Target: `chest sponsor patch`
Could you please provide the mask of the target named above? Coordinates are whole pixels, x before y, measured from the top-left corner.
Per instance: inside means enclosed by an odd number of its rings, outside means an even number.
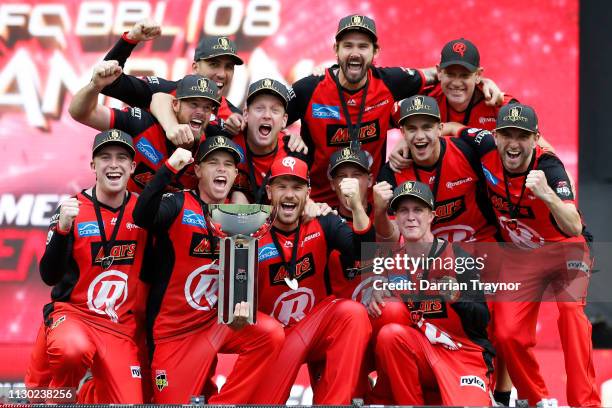
[[[436,202],[436,208],[435,212],[436,216],[434,223],[435,224],[452,221],[465,212],[466,208],[465,203],[465,199],[464,195],[459,197],[447,200]]]
[[[206,229],[206,224],[204,216],[195,212],[195,211],[188,209],[184,209],[182,220],[182,224],[194,226],[199,227]]]
[[[418,312],[427,319],[431,319],[448,318],[447,305],[444,301],[442,297],[430,296],[425,296],[420,302]],[[401,295],[402,298],[410,311],[416,311],[416,303],[409,297],[405,295]]]
[[[490,199],[494,209],[500,212],[505,214],[509,214],[509,209],[507,199],[491,191],[490,192]],[[535,217],[533,211],[531,207],[523,206],[519,206],[516,210],[517,214],[515,214],[516,218],[523,218],[534,219]],[[523,198],[523,202],[525,201]]]
[[[77,224],[77,229],[79,237],[100,236],[100,232],[98,224],[96,221],[86,221]]]
[[[498,178],[494,176],[492,172],[483,165],[482,166],[482,170],[483,168],[484,175],[488,183],[493,184],[491,185],[496,185],[500,182]]]
[[[258,253],[258,259],[260,262],[263,261],[281,257],[280,256],[276,246],[272,243],[260,247]]]
[[[164,158],[164,155],[153,146],[146,138],[142,137],[137,143],[136,146],[137,151],[141,153],[145,157],[154,164],[158,165],[160,161]]]
[[[342,125],[336,124],[331,124],[326,127],[327,145],[330,146],[342,146],[350,144],[350,136],[346,124]],[[361,123],[362,124],[358,131],[358,139],[363,143],[373,142],[380,139],[380,126],[378,120]]]
[[[461,376],[460,379],[460,386],[463,387],[467,386],[471,386],[479,388],[483,391],[486,392],[486,387],[485,383],[480,377],[473,375],[470,375],[466,376]]]
[[[116,241],[114,245],[110,249],[108,256],[113,256],[113,265],[131,265],[133,264],[137,247],[137,241],[123,240],[121,241]],[[92,266],[101,266],[102,260],[105,256],[101,242],[93,242],[91,245]]]
[[[190,244],[189,255],[194,257],[209,258],[214,258],[218,257],[219,249],[217,245],[213,249],[208,235],[199,233],[192,233],[191,243]]]
[[[340,111],[339,106],[334,106],[319,104],[312,104],[312,117],[319,119],[340,119]]]
[[[313,275],[315,271],[313,255],[309,253],[298,259],[296,263],[295,279],[299,281]],[[285,285],[285,278],[290,277],[283,263],[276,263],[269,266],[270,284],[273,285]]]

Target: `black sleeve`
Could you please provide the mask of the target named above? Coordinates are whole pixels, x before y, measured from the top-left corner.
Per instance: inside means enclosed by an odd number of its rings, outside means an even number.
[[[285,152],[288,156],[291,156],[299,159],[305,162],[310,166],[311,164],[311,159],[310,155],[303,154],[302,152],[295,152],[290,150],[288,146],[289,138],[290,140],[290,135],[285,134],[281,133],[283,140],[283,144]]]
[[[316,87],[324,78],[324,76],[318,76],[310,75],[295,82],[292,87],[293,87],[294,97],[289,102],[287,110],[288,116],[287,126],[291,125],[294,122],[303,118],[306,113],[306,110]]]
[[[58,207],[55,214],[51,217],[46,247],[43,255],[40,261],[39,268],[41,277],[44,283],[50,286],[57,284],[62,278],[64,274],[70,267],[70,255],[72,251],[73,233],[72,228],[68,234],[62,234],[57,231],[57,226],[59,222],[59,216],[60,208]]]
[[[545,174],[548,184],[560,199],[565,201],[568,200],[574,200],[574,196],[572,190],[569,178],[563,164],[559,158],[553,153],[548,152],[539,157],[537,169],[542,170]]]
[[[463,259],[461,265],[464,265],[464,270],[460,274],[456,266],[456,278],[459,283],[465,283],[468,289],[461,292],[461,296],[457,302],[452,303],[452,307],[461,315],[461,319],[464,324],[474,330],[481,332],[485,331],[490,319],[489,311],[485,300],[483,291],[475,288],[471,281],[476,280],[480,281],[480,274],[478,270],[476,260],[466,252],[457,244],[453,244],[453,248],[455,255],[455,260],[459,259]],[[465,267],[467,260],[471,261],[469,267]]]
[[[394,172],[391,168],[389,162],[386,162],[382,167],[379,173],[376,181],[379,182],[385,181],[389,183],[392,187],[394,190],[397,186],[397,183]]]
[[[220,118],[214,122],[215,123],[211,122],[210,121],[205,130],[205,135],[222,135],[227,137],[228,138],[232,139],[234,136],[226,130],[225,129],[223,125],[224,121]]]
[[[418,94],[422,87],[423,83],[423,77],[419,70],[397,67],[392,67],[390,68],[373,68],[373,74],[381,79],[385,84],[392,94],[395,101],[399,101],[414,95]]]
[[[352,262],[357,260],[361,260],[361,246],[362,242],[376,242],[375,231],[372,225],[365,231],[358,233],[354,232],[338,215],[332,213],[318,218],[328,245],[328,251],[335,249]]]
[[[112,109],[113,118],[112,121],[112,127],[123,131],[134,137],[152,126],[156,123],[155,119],[152,114],[140,108],[136,107],[131,108],[127,107],[121,110],[117,109]]]
[[[152,181],[148,183],[142,193],[138,198],[133,215],[136,224],[146,229],[153,230],[167,230],[179,214],[184,202],[184,192],[172,193],[164,193],[165,188],[173,179],[175,175],[165,164],[160,167]]]
[[[123,68],[127,60],[138,43],[133,43],[126,40],[122,34],[120,39],[116,42],[112,49],[108,52],[104,58],[105,61],[110,60],[117,60],[120,66]]]
[[[479,158],[496,148],[494,137],[490,131],[484,129],[474,128],[468,128],[466,127],[461,130],[457,136],[459,138],[468,144],[477,154]]]

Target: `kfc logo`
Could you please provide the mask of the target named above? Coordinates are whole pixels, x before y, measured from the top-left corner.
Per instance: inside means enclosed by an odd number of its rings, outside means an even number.
[[[295,159],[292,157],[286,157],[281,161],[282,165],[286,167],[291,168],[292,171],[294,171],[294,167],[296,163]]]
[[[90,310],[98,314],[110,316],[111,321],[118,323],[118,316],[117,311],[122,304],[127,300],[128,292],[128,275],[122,272],[115,270],[109,270],[98,275],[90,284],[87,293],[87,303]]]
[[[185,283],[184,289],[184,293],[187,303],[193,308],[197,310],[208,311],[212,309],[216,305],[218,298],[218,288],[219,284],[218,267],[217,263],[210,263],[195,270],[189,275]]]
[[[278,297],[274,305],[271,315],[285,326],[296,323],[303,319],[315,304],[315,297],[313,291],[309,288],[302,287],[295,290],[291,290],[283,293],[282,295]]]

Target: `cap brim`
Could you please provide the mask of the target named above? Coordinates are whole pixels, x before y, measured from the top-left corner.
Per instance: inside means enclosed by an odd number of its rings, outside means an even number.
[[[430,113],[420,112],[416,112],[418,113],[410,113],[406,114],[398,119],[398,124],[400,124],[407,118],[411,116],[415,116],[419,115],[430,116],[435,118],[439,121],[441,121],[441,117],[438,115],[437,115]]]
[[[283,101],[285,109],[287,108],[288,104],[288,102],[281,92],[277,91],[276,89],[270,88],[259,88],[247,96],[246,101],[247,101],[247,105],[249,104],[251,99],[258,94],[263,93],[273,94],[277,96]]]
[[[351,26],[343,28],[337,32],[335,38],[337,43],[339,41],[341,36],[345,34],[348,31],[359,31],[365,33],[369,35],[373,38],[375,44],[376,43],[378,39],[376,33],[370,29],[358,26]]]
[[[308,184],[311,181],[307,178],[305,178],[294,173],[290,172],[284,172],[286,173],[277,174],[273,176],[272,176],[268,179],[271,181],[276,178],[284,176],[287,176],[295,178],[300,180],[303,181]]]
[[[127,148],[130,153],[131,153],[132,157],[134,157],[136,153],[134,147],[130,144],[124,141],[118,140],[113,140],[111,141],[106,141],[101,143],[93,149],[92,153],[92,157],[94,157],[97,152],[102,148],[108,145],[115,145]]]
[[[224,52],[216,54],[198,58],[197,61],[202,60],[206,60],[221,56],[228,56],[233,58],[235,62],[235,65],[243,65],[244,61],[237,55],[233,53],[229,52],[225,53]]]
[[[228,147],[226,146],[224,147],[220,146],[218,147],[214,147],[210,150],[201,156],[197,162],[198,163],[200,163],[206,159],[206,157],[218,150],[222,150],[227,152],[229,153],[234,157],[236,164],[240,163],[242,159],[240,152],[236,149],[232,147]]]
[[[455,60],[457,61],[448,61],[440,64],[440,69],[443,69],[453,65],[458,65],[462,66],[466,68],[471,72],[474,72],[479,68],[465,61],[459,60]]]
[[[389,204],[389,208],[393,211],[396,211],[396,205],[399,201],[400,200],[404,198],[415,198],[422,202],[429,208],[433,211],[433,209],[428,202],[418,195],[417,195],[413,193],[403,193],[392,199]]]
[[[210,100],[214,102],[219,106],[221,105],[221,104],[220,100],[215,99],[208,96],[198,95],[184,95],[186,96],[174,97],[178,100],[193,98],[202,98]]]
[[[354,164],[368,172],[370,171],[370,169],[364,166],[361,162],[354,159],[347,159],[336,163],[334,166],[330,167],[329,174],[332,175],[335,169],[344,164]]]
[[[539,131],[536,129],[530,129],[526,127],[515,125],[506,125],[498,127],[497,127],[493,130],[499,130],[509,128],[515,128],[527,131],[531,133],[536,133]]]

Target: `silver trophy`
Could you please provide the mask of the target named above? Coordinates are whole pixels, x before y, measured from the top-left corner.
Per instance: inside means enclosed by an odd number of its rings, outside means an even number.
[[[271,227],[274,215],[271,206],[256,204],[214,204],[209,206],[207,217],[216,235],[220,238],[218,312],[218,323],[229,324],[233,322],[235,305],[240,302],[245,301],[249,303],[250,307],[248,322],[252,324],[256,323],[257,299],[258,251],[258,241]]]

